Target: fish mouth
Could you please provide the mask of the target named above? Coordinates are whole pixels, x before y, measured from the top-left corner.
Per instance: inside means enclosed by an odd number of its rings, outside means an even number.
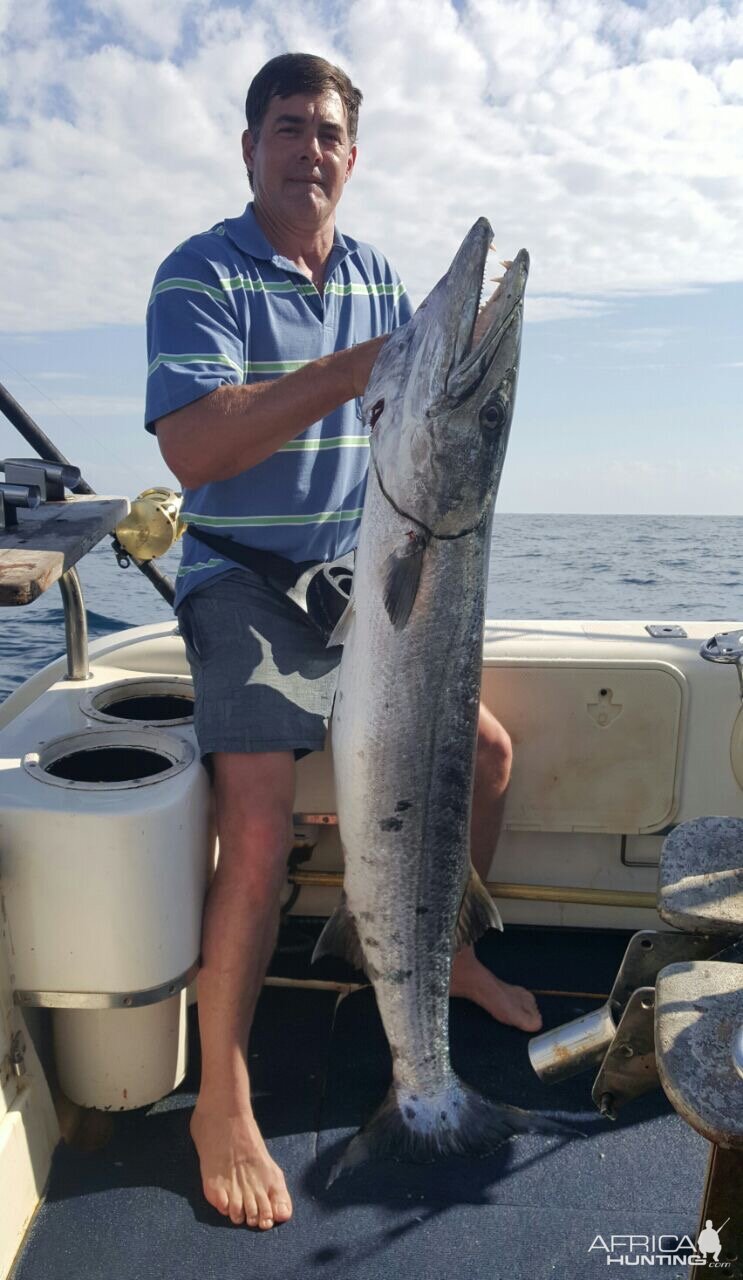
[[[529,270],[529,253],[524,249],[519,250],[512,262],[504,262],[505,274],[495,280],[495,288],[483,307],[478,304],[484,288],[488,257],[492,249],[493,231],[487,219],[481,218],[473,227],[463,243],[451,269],[452,281],[460,280],[465,291],[454,343],[453,358],[446,384],[448,398],[459,400],[472,393],[486,375],[509,328],[522,311],[524,294]]]

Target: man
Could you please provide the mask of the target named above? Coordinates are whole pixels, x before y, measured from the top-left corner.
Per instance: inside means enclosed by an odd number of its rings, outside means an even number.
[[[242,152],[255,197],[244,214],[182,244],[158,271],[148,314],[149,369],[146,425],[156,432],[163,456],[184,487],[183,513],[195,528],[300,562],[338,559],[356,545],[368,459],[368,436],[356,407],[386,333],[411,317],[411,307],[397,275],[378,251],[337,233],[334,212],[356,163],[356,128],[361,95],[341,70],[312,55],[286,54],[267,63],[250,84]],[[279,895],[292,842],[295,758],[323,747],[341,650],[330,649],[306,615],[263,576],[224,554],[186,535],[175,604],[196,686],[195,726],[201,754],[213,772],[220,856],[205,905],[198,996],[203,1078],[191,1123],[206,1199],[232,1221],[266,1229],[291,1216],[291,1203],[282,1172],[269,1155],[252,1114],[246,1052],[256,1001],[276,939]],[[510,769],[510,741],[494,717],[481,709],[472,835],[473,859],[483,875],[489,870]],[[532,1031],[542,1023],[530,992],[499,982],[466,950],[455,959],[451,993],[474,999],[502,1020]]]

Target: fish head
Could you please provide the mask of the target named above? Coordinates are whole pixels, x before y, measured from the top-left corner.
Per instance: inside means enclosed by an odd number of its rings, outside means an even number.
[[[490,515],[502,469],[514,406],[520,350],[524,294],[529,266],[528,252],[520,250],[484,308],[478,309],[493,232],[487,219],[481,217],[468,232],[449,269],[408,322],[390,334],[375,363],[363,401],[363,416],[369,427],[372,462],[384,495],[396,508],[435,537],[456,537],[473,529]]]

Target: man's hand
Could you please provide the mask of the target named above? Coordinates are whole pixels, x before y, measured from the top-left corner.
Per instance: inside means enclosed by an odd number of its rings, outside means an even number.
[[[350,349],[354,357],[352,372],[352,378],[355,396],[363,396],[369,381],[372,369],[382,347],[385,343],[389,335],[385,334],[380,337],[369,340]]]
[[[269,457],[283,445],[348,400],[363,395],[374,363],[387,334],[343,351],[326,356],[272,382],[235,386],[223,386],[200,399],[156,421],[157,438],[165,461],[184,487],[191,488],[236,476]]]

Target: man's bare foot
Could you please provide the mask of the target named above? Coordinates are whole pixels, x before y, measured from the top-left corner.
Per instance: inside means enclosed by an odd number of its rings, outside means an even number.
[[[497,1020],[528,1032],[536,1032],[542,1027],[542,1019],[533,995],[525,988],[505,983],[489,971],[477,958],[472,947],[465,947],[453,957],[450,995],[469,999],[481,1006]]]
[[[250,1109],[242,1109],[237,1104],[226,1109],[199,1098],[190,1121],[190,1132],[199,1156],[204,1194],[209,1203],[236,1224],[242,1223],[265,1230],[291,1218],[292,1204],[281,1169],[271,1158]]]

